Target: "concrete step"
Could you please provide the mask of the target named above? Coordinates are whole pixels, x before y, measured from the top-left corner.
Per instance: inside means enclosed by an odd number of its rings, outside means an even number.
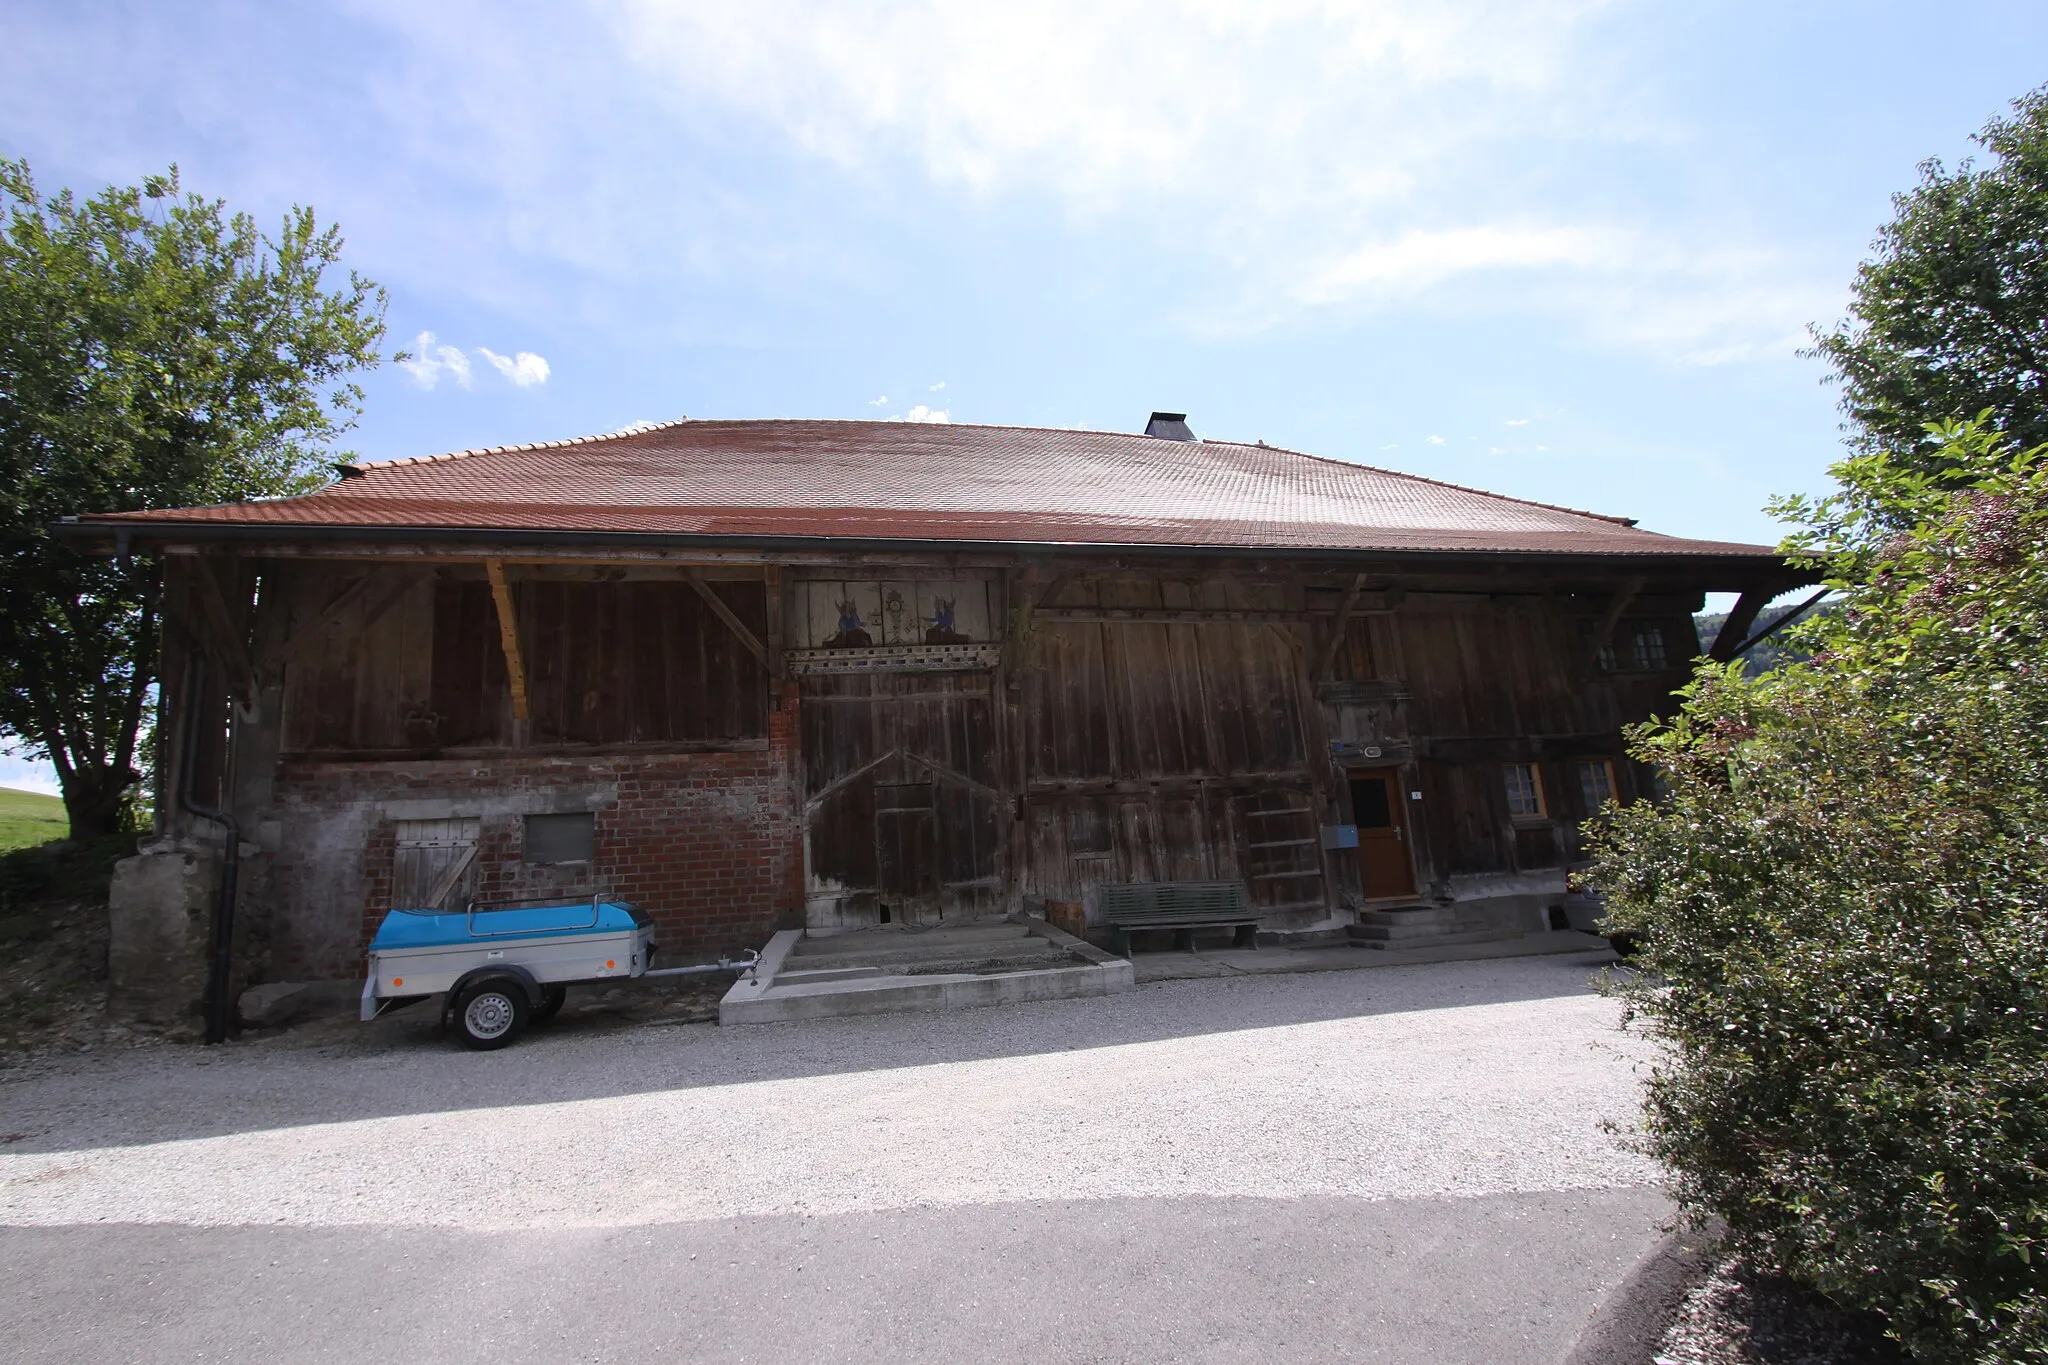
[[[927,931],[922,933],[845,935],[824,939],[802,939],[790,952],[790,962],[811,967],[934,961],[1014,951],[1033,940],[1020,926],[1003,926],[972,932],[953,930]]]
[[[775,978],[777,982],[791,984],[814,984],[837,981],[870,978],[884,974],[879,966],[862,965],[831,968],[788,970],[778,973]]]
[[[908,975],[880,974],[860,980],[787,984],[781,975],[767,991],[753,990],[746,981],[736,983],[720,1004],[720,1024],[726,1026],[900,1011],[983,1007],[1007,1003],[1099,996],[1133,989],[1132,965],[1119,959],[1043,969],[984,975],[950,974]]]
[[[1418,926],[1412,931],[1367,924],[1350,926],[1349,933],[1352,942],[1359,947],[1387,950],[1419,948],[1504,941],[1526,937],[1520,929],[1493,928],[1459,931],[1444,927]]]
[[[986,974],[1010,971],[1026,971],[1070,964],[1078,960],[1050,943],[1021,945],[1004,953],[958,954],[949,958],[893,964],[894,969],[908,975],[950,974]]]
[[[1452,911],[1443,907],[1418,907],[1410,909],[1373,910],[1360,913],[1358,923],[1362,925],[1403,926],[1442,926],[1450,924],[1453,919]]]

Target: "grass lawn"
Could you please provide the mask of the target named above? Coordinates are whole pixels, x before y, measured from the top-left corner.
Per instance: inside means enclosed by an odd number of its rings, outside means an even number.
[[[68,826],[62,801],[54,796],[0,787],[0,851],[33,846],[68,836]]]

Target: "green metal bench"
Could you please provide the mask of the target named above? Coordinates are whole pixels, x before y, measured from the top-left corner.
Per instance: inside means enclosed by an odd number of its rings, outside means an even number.
[[[1194,931],[1204,928],[1234,928],[1234,945],[1256,948],[1259,915],[1250,905],[1245,886],[1238,881],[1111,884],[1100,887],[1102,919],[1112,932],[1115,951],[1130,957],[1129,932],[1141,929],[1173,929],[1176,934],[1176,947],[1194,951]]]

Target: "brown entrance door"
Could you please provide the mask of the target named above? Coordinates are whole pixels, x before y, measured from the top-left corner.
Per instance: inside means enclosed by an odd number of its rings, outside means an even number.
[[[1390,899],[1414,895],[1414,876],[1398,772],[1355,774],[1350,782],[1354,817],[1358,834],[1357,851],[1363,894],[1367,900]]]

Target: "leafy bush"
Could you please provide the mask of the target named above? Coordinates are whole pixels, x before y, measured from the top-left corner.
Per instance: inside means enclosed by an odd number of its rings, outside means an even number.
[[[1636,732],[1637,756],[1664,769],[1669,798],[1612,812],[1590,874],[1618,927],[1641,938],[1640,977],[1623,987],[1632,1015],[1667,1045],[1646,1087],[1646,1143],[1671,1169],[1688,1212],[1725,1218],[1740,1249],[1850,1305],[1876,1310],[1919,1361],[2048,1362],[2048,654],[2048,570],[2036,551],[2048,521],[2048,446],[2017,454],[1980,426],[1944,426],[1939,473],[1874,452],[1835,466],[1844,491],[1817,504],[1793,499],[1778,511],[1810,527],[1789,544],[1821,566],[1843,595],[1839,611],[1790,629],[1811,659],[1746,679],[1739,665],[1702,669],[1675,721]]]

